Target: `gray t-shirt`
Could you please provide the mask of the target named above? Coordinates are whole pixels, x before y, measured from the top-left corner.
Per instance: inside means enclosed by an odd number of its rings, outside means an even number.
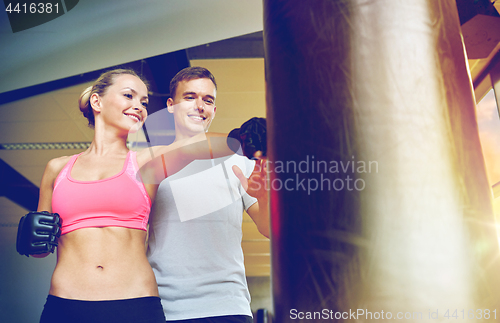
[[[252,316],[241,245],[242,235],[242,212],[257,201],[248,195],[243,189],[238,179],[233,173],[232,166],[237,164],[248,179],[256,163],[244,157],[233,155],[227,157],[210,160],[196,160],[177,173],[169,177],[160,184],[151,214],[149,244],[147,255],[156,277],[162,303],[167,320],[176,320],[225,315],[245,315]]]

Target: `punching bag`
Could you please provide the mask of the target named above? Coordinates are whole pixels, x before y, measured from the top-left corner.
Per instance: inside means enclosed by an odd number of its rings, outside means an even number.
[[[478,135],[472,86],[468,75],[457,10],[454,0],[425,0],[403,1],[377,0],[264,0],[264,36],[266,55],[267,111],[272,257],[272,282],[275,322],[312,322],[326,319],[342,322],[400,319],[418,322],[450,319],[470,322],[498,318],[500,272],[498,239],[491,204],[491,190],[488,183]]]

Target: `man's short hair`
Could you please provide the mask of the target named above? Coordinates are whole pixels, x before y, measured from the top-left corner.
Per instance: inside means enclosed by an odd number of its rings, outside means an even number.
[[[205,78],[210,79],[213,83],[217,91],[217,86],[215,78],[209,70],[203,67],[193,66],[195,67],[188,67],[183,69],[176,74],[172,79],[170,83],[170,98],[174,99],[179,82],[185,81],[189,81],[193,79]]]

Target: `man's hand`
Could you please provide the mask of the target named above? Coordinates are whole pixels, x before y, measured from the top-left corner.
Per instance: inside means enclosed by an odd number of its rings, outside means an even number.
[[[251,196],[255,198],[260,201],[267,201],[268,197],[267,178],[267,158],[260,158],[260,151],[254,155],[259,158],[256,161],[254,169],[249,178],[247,179],[239,167],[235,165],[232,168],[234,173],[240,181],[245,191]]]

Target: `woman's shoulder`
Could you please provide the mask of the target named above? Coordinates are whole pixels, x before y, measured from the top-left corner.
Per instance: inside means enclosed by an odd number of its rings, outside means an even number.
[[[60,157],[59,157],[52,159],[48,162],[48,166],[55,168],[61,168],[65,166],[73,156],[62,156]]]
[[[62,156],[50,160],[47,164],[45,171],[45,172],[54,176],[55,178],[64,167],[71,159],[74,156]]]
[[[52,190],[54,182],[56,178],[67,163],[68,163],[72,156],[64,156],[52,159],[47,163],[44,173],[42,177],[41,186],[41,195],[43,190]]]

